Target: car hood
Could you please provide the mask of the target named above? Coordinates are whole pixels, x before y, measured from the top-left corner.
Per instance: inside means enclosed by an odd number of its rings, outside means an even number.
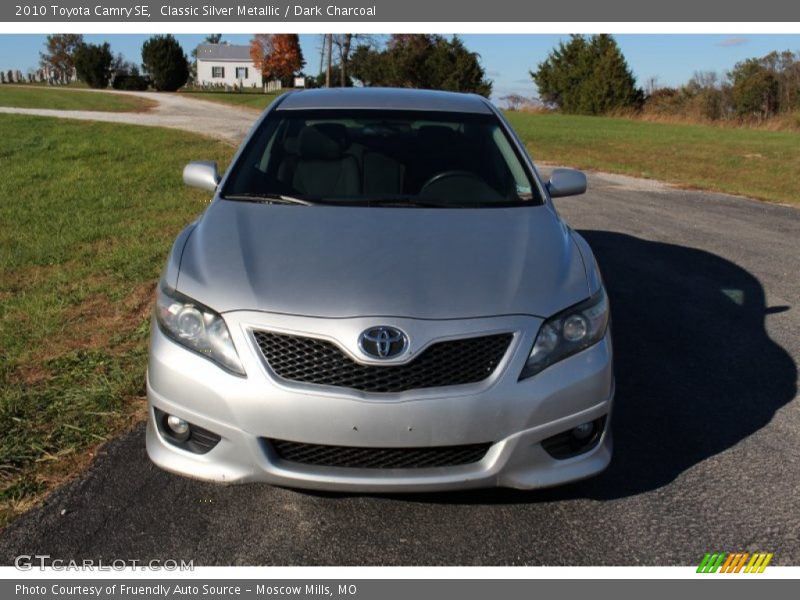
[[[210,206],[189,237],[183,250],[177,284],[179,291],[220,312],[250,310],[323,317],[389,316],[432,319],[467,318],[514,314],[548,316],[589,296],[587,278],[581,256],[567,228],[547,206],[487,209],[359,208],[275,205],[217,200]]]

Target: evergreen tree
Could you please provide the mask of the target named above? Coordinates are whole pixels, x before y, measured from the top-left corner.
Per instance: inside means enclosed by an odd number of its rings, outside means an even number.
[[[189,77],[189,66],[187,58],[181,46],[171,34],[165,35],[156,35],[148,39],[142,46],[142,65],[145,71],[149,75],[156,90],[163,91],[174,91],[183,86]]]
[[[364,46],[357,47],[350,60],[350,73],[367,86],[403,87],[477,93],[489,97],[493,84],[487,79],[478,54],[469,51],[457,35],[450,39],[438,35],[396,34],[391,37],[386,48],[380,51]]]
[[[85,82],[92,88],[106,88],[111,78],[113,57],[108,42],[101,45],[89,44],[82,44],[75,52],[74,62],[78,78]]]
[[[531,75],[539,90],[540,97],[545,103],[553,105],[565,112],[570,113],[599,115],[618,109],[641,107],[644,97],[643,91],[639,89],[624,57],[614,39],[610,35],[602,34],[589,37],[573,35],[568,43],[560,43]]]

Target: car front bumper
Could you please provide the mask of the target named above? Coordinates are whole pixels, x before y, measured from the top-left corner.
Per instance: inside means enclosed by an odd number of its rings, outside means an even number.
[[[548,368],[532,378],[517,381],[542,320],[519,316],[469,320],[471,332],[513,331],[515,336],[504,359],[490,378],[478,384],[425,389],[397,394],[370,394],[319,386],[290,384],[274,376],[264,362],[248,331],[257,326],[288,332],[304,333],[334,327],[324,335],[342,340],[374,323],[376,319],[311,320],[298,317],[239,312],[224,315],[248,376],[236,377],[167,338],[155,324],[152,328],[147,383],[148,402],[147,451],[154,464],[178,474],[218,482],[264,482],[281,486],[325,490],[388,492],[416,492],[491,487],[527,489],[548,487],[592,476],[604,470],[611,460],[612,439],[609,427],[614,389],[610,332],[595,345]],[[491,442],[491,447],[480,461],[464,465],[431,468],[371,469],[315,466],[281,460],[265,440],[274,439],[333,446],[389,448],[426,448]],[[154,408],[219,435],[219,442],[209,451],[201,455],[174,445],[155,423]],[[545,439],[605,416],[605,427],[596,444],[587,452],[565,459],[554,459],[540,444]],[[436,322],[395,319],[388,323],[436,339],[463,332],[464,323],[449,321]]]

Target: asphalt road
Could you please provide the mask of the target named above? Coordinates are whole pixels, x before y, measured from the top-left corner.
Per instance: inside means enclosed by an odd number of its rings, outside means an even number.
[[[613,465],[598,478],[552,490],[525,492],[503,490],[408,496],[313,494],[260,485],[218,486],[176,477],[154,468],[145,456],[143,426],[107,444],[86,476],[54,493],[44,505],[19,519],[0,535],[0,563],[10,563],[17,554],[48,554],[61,559],[185,559],[200,565],[580,565],[697,564],[705,552],[745,550],[775,552],[774,564],[800,564],[800,410],[797,363],[800,352],[800,210],[726,196],[673,190],[652,182],[594,175],[588,195],[559,201],[559,209],[592,244],[604,274],[612,303],[616,351],[617,401],[613,423],[616,445]]]

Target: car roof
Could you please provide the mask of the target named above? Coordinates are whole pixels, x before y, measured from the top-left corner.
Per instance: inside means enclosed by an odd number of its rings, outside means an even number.
[[[304,90],[286,94],[275,110],[338,109],[374,109],[440,111],[470,113],[492,114],[492,110],[486,100],[480,95],[440,91],[399,88],[379,88],[364,87],[360,88],[331,88]]]

